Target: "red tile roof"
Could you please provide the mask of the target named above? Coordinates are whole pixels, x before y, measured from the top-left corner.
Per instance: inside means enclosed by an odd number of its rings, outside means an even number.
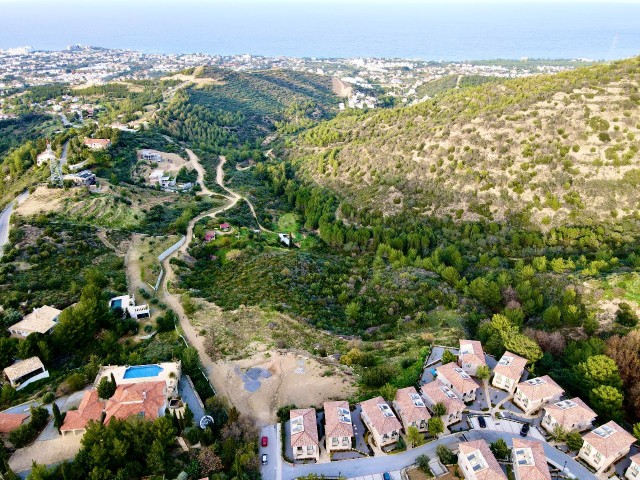
[[[498,373],[510,379],[514,380],[515,383],[519,382],[527,362],[527,359],[506,351],[503,355],[494,369],[494,373]]]
[[[614,457],[620,452],[624,450],[628,450],[636,440],[632,435],[625,430],[614,421],[610,421],[604,425],[595,429],[583,436],[584,441],[588,443],[606,458]]]
[[[292,430],[291,439],[291,445],[293,448],[314,445],[318,445],[318,435],[316,419],[316,413],[315,409],[308,408],[310,409],[298,409],[290,411],[291,426]],[[293,420],[296,419],[298,431],[293,434]]]
[[[473,340],[468,340],[460,339],[459,342],[460,347],[459,354],[459,358],[461,361],[468,362],[476,366],[487,365],[484,352],[482,346],[481,342]]]
[[[146,419],[153,420],[159,417],[166,406],[166,385],[164,381],[157,381],[153,382],[146,382],[131,384],[124,384],[117,387],[113,396],[107,401],[105,423],[107,425],[112,418],[125,419],[131,416],[137,415],[141,415]]]
[[[0,433],[9,433],[21,426],[25,419],[26,419],[31,415],[24,413],[0,413]]]
[[[450,389],[439,381],[434,381],[422,386],[421,390],[424,396],[427,397],[436,404],[441,402],[446,408],[447,416],[458,412],[462,412],[466,407],[460,398]]]
[[[579,398],[577,397],[572,399],[547,405],[543,409],[562,426],[567,429],[571,429],[573,425],[580,424],[587,421],[593,421],[598,415]]]
[[[354,435],[349,408],[349,403],[346,401],[337,401],[335,402],[325,402],[323,406],[324,408],[326,437],[350,437]],[[340,414],[339,409],[344,409],[349,413],[348,420],[346,416],[342,417]]]
[[[544,449],[541,443],[536,441],[513,438],[514,465],[514,469],[518,472],[520,480],[551,480],[551,476],[549,470]]]
[[[363,413],[365,413],[369,419],[373,428],[375,428],[380,435],[388,434],[401,429],[402,427],[399,421],[384,399],[380,396],[361,402],[361,406]],[[383,408],[387,414],[383,413]]]
[[[535,378],[524,381],[518,384],[517,387],[529,400],[538,400],[546,398],[550,398],[564,393],[564,391],[552,378],[547,375]]]
[[[499,464],[489,448],[489,446],[485,440],[475,440],[477,441],[463,442],[459,443],[460,454],[465,455],[468,459],[470,455],[479,452],[487,465],[475,472],[475,478],[478,480],[507,480],[507,478]]]
[[[64,422],[60,430],[62,431],[77,430],[84,429],[90,420],[100,421],[106,402],[98,398],[98,394],[96,390],[90,390],[85,392],[80,404],[78,410],[71,410],[66,413]]]
[[[429,420],[431,417],[421,397],[418,393],[414,386],[399,389],[396,393],[395,400],[396,404],[402,412],[401,416],[403,417],[406,422],[414,422],[418,423],[423,420]]]
[[[452,362],[436,368],[438,377],[444,378],[456,389],[463,394],[469,392],[477,390],[479,388],[479,384],[460,367],[455,363]]]

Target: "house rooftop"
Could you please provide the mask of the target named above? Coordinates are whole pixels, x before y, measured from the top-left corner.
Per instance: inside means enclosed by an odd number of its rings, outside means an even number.
[[[363,413],[365,413],[369,419],[373,428],[375,428],[380,435],[388,434],[401,429],[401,424],[385,400],[380,396],[361,402],[361,406]]]
[[[93,389],[85,392],[80,404],[77,410],[71,410],[66,413],[63,425],[60,430],[63,431],[77,430],[84,429],[90,421],[100,421],[106,404],[106,401],[99,399],[97,391]]]
[[[611,421],[582,436],[584,441],[588,443],[606,458],[609,458],[628,448],[636,441],[635,437],[630,434],[615,422]]]
[[[460,346],[459,353],[459,358],[461,361],[468,362],[474,365],[478,366],[482,365],[486,365],[486,361],[484,352],[482,346],[480,342],[475,340],[470,340],[460,339],[459,342]]]
[[[60,315],[61,311],[53,307],[46,305],[35,309],[20,321],[8,328],[11,330],[30,331],[34,333],[40,333],[44,334],[48,332],[56,325],[55,319]]]
[[[517,388],[524,393],[529,400],[537,400],[551,397],[562,394],[565,392],[550,376],[546,375],[545,376],[533,378],[517,384]]]
[[[567,427],[587,421],[593,421],[598,415],[579,398],[576,397],[569,400],[565,400],[544,406],[544,408],[548,414],[552,416],[560,425]]]
[[[135,415],[139,415],[148,420],[153,420],[162,415],[166,404],[166,385],[164,381],[154,381],[133,384],[119,385],[116,390],[113,396],[107,401],[105,409],[105,425],[113,418],[124,419]]]
[[[402,415],[407,422],[416,421],[427,420],[431,418],[431,417],[422,398],[415,388],[412,386],[397,390],[395,398],[396,405],[402,410]]]
[[[37,371],[45,368],[43,364],[39,358],[35,356],[24,360],[19,361],[8,367],[4,369],[5,374],[10,381],[14,381],[19,379],[26,375]]]
[[[476,390],[479,386],[479,385],[474,379],[455,363],[452,362],[436,368],[438,377],[442,376],[455,387],[454,388],[463,393]]]
[[[323,405],[325,417],[325,428],[327,437],[352,437],[354,434],[349,405],[348,401],[337,401],[333,402],[325,402]]]
[[[26,413],[6,413],[2,412],[0,415],[0,433],[9,433],[21,426],[23,423],[30,415]]]
[[[526,366],[527,359],[506,351],[500,359],[494,369],[494,373],[498,373],[518,383]]]
[[[436,403],[441,403],[446,406],[447,414],[450,414],[465,410],[465,405],[459,397],[448,387],[439,381],[435,381],[424,385],[421,389],[422,393]]]
[[[476,480],[508,480],[499,464],[490,450],[489,446],[485,440],[477,440],[469,442],[460,442],[459,447],[460,451],[459,455],[464,455],[474,471]]]
[[[309,409],[296,409],[290,411],[291,445],[293,448],[314,445],[318,445],[319,438],[317,428],[316,413],[315,409],[307,408]]]
[[[513,438],[513,447],[514,467],[520,480],[551,480],[551,477],[543,447],[541,443],[537,441]]]

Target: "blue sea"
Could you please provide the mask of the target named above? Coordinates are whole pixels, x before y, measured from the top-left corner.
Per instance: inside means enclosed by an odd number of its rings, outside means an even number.
[[[618,59],[640,54],[640,3],[559,1],[529,2],[518,0],[495,2],[425,1],[301,0],[278,1],[242,0],[195,1],[107,0],[0,0],[0,48],[29,45],[37,49],[58,50],[73,43],[113,48],[123,48],[158,53],[253,54],[257,55],[331,58],[342,57],[401,57],[440,61],[492,59],[563,58]]]

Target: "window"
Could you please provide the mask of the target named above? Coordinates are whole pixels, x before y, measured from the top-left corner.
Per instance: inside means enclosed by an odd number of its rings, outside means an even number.
[[[339,442],[337,437],[332,437],[331,442],[332,446],[337,446]]]
[[[602,455],[600,453],[596,453],[596,455],[594,456],[594,460],[598,465],[602,459]]]

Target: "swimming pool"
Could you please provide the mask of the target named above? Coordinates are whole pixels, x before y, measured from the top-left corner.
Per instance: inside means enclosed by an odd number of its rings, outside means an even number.
[[[111,303],[111,308],[115,309],[116,308],[121,308],[122,304],[122,300],[120,299],[113,299]]]
[[[143,365],[139,366],[135,366],[127,367],[123,375],[123,379],[141,378],[150,377],[155,377],[159,375],[163,370],[163,368],[157,365]]]

